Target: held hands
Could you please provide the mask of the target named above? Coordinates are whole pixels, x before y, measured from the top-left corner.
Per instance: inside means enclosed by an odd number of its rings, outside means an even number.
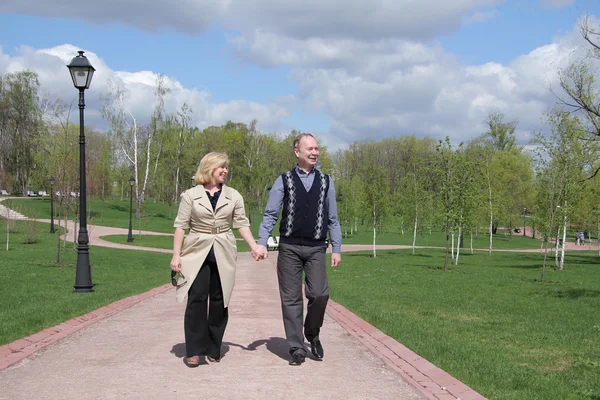
[[[266,247],[261,245],[257,245],[251,250],[251,254],[253,258],[257,261],[263,260],[267,258],[268,257],[268,253]]]

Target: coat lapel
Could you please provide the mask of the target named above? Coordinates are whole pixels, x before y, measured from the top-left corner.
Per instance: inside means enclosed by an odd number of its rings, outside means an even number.
[[[232,199],[232,192],[230,188],[224,184],[223,185],[221,191],[221,195],[220,195],[215,208],[215,213],[219,212],[220,209],[230,203]]]
[[[213,213],[212,205],[211,204],[207,194],[202,185],[197,185],[193,190],[193,201],[201,206],[205,208],[211,213]]]

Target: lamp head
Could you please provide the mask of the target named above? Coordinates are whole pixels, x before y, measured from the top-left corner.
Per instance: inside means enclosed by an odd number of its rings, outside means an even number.
[[[74,86],[78,89],[89,89],[91,82],[95,69],[84,55],[84,51],[78,51],[78,56],[74,57],[68,66],[72,79]]]

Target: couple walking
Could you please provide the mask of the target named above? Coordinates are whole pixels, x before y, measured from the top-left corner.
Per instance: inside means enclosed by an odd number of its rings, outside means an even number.
[[[277,271],[285,332],[290,349],[290,365],[301,365],[305,360],[307,353],[304,337],[309,341],[312,355],[317,359],[323,359],[324,351],[319,336],[329,295],[325,256],[328,232],[332,247],[331,265],[336,268],[341,262],[341,232],[338,220],[333,180],[315,168],[319,154],[317,141],[312,134],[301,134],[294,140],[293,148],[297,161],[297,166],[277,178],[270,190],[257,244],[250,230],[242,196],[234,189],[224,184],[228,170],[229,158],[223,153],[208,153],[201,161],[195,176],[198,185],[182,194],[175,226],[173,256],[169,267],[177,274],[177,301],[182,302],[187,298],[184,326],[188,367],[199,366],[201,356],[206,356],[209,362],[219,362],[221,358],[221,345],[228,319],[228,306],[234,284],[236,253],[236,241],[231,229],[236,229],[251,248],[251,254],[257,261],[268,258],[266,243],[281,213],[279,252],[277,262]],[[308,301],[306,317],[303,322],[302,273],[305,277],[305,293]]]

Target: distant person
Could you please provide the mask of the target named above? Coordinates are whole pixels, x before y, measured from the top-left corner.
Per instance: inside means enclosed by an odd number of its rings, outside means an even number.
[[[585,243],[585,233],[583,232],[577,232],[576,235],[577,245],[584,245]]]
[[[337,216],[336,195],[332,178],[315,168],[319,155],[317,140],[310,134],[301,134],[294,141],[293,148],[297,161],[297,166],[276,179],[270,191],[263,219],[259,229],[259,239],[256,253],[259,259],[267,257],[267,242],[282,210],[280,229],[279,252],[277,262],[277,271],[285,332],[290,349],[290,365],[299,365],[304,362],[307,352],[304,337],[310,342],[312,355],[320,360],[325,354],[319,337],[329,296],[329,289],[326,268],[327,233],[329,233],[332,245],[331,267],[339,266],[341,259],[341,231]],[[305,273],[306,295],[308,301],[306,318],[303,322],[302,274]]]
[[[177,301],[182,303],[187,295],[187,303],[184,319],[187,365],[191,367],[199,366],[201,356],[206,356],[209,362],[219,362],[221,358],[221,345],[228,319],[228,306],[233,288],[236,268],[236,240],[230,228],[236,228],[253,251],[257,246],[249,227],[249,222],[245,214],[244,201],[238,191],[224,184],[228,172],[229,160],[227,154],[211,152],[203,157],[195,174],[196,186],[185,191],[181,196],[178,213],[174,223],[175,230],[172,261],[170,263],[171,270],[177,273]],[[186,229],[190,231],[184,241]]]

